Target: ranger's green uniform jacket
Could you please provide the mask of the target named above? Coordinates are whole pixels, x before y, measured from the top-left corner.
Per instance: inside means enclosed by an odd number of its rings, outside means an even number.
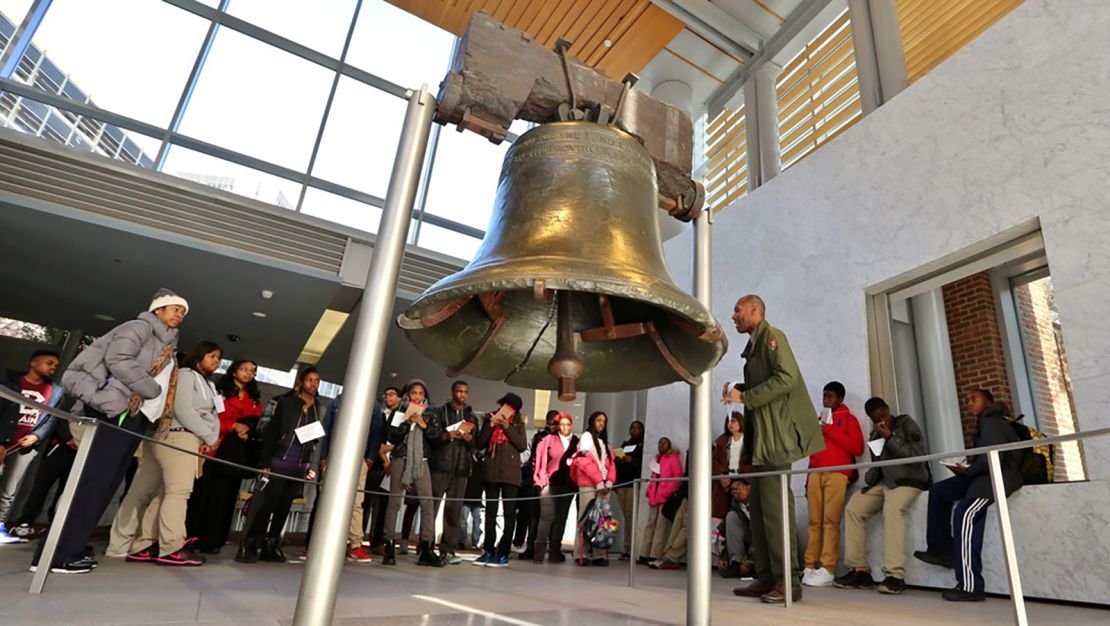
[[[754,331],[742,355],[745,360],[743,401],[745,405],[744,458],[754,466],[777,465],[788,465],[824,449],[824,443],[818,420],[818,414],[808,394],[807,388],[785,334],[764,320]]]

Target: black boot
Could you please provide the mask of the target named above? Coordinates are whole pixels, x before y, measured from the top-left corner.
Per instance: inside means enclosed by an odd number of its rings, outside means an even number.
[[[234,560],[241,563],[256,563],[259,559],[259,548],[257,539],[244,536],[241,542],[236,556]]]
[[[547,546],[548,542],[545,540],[538,540],[534,542],[532,549],[533,556],[532,557],[533,562],[540,563],[544,561],[545,554],[547,551]]]
[[[439,567],[443,567],[447,564],[438,557],[432,548],[430,542],[426,541],[421,541],[418,546],[418,560],[417,565],[422,566]]]
[[[561,541],[551,541],[548,546],[549,552],[548,556],[549,562],[556,563],[562,563],[566,561],[566,557],[562,552],[562,546]]]
[[[280,547],[280,540],[276,538],[267,538],[263,540],[259,561],[268,562],[283,563],[287,560]]]
[[[396,565],[396,550],[395,541],[389,540],[384,543],[384,554],[382,564],[385,565]]]

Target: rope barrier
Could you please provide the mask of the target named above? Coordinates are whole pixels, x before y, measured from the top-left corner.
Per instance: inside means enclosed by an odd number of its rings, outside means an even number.
[[[711,476],[712,480],[768,477],[782,475],[803,475],[811,473],[859,470],[889,466],[901,465],[985,454],[991,451],[1009,451],[1110,436],[1110,427],[1043,438],[905,458],[866,462],[829,467],[766,471],[758,471]],[[111,422],[74,414],[38,402],[0,386],[0,398],[34,408],[72,423],[95,424],[99,427],[107,427],[158,445],[213,462],[261,476],[268,475],[273,479],[289,480],[305,484],[318,485],[319,481],[265,472],[261,469],[203,455],[196,451],[178,447],[145,435],[131,432]],[[683,476],[670,478],[643,478],[613,485],[612,489],[628,487],[636,483],[669,482],[687,482],[690,478]],[[519,502],[577,496],[577,491],[564,494],[555,494],[500,499],[505,502]],[[474,499],[424,496],[402,492],[405,498],[466,502]],[[369,495],[392,495],[387,491],[376,489],[364,489],[360,492]]]

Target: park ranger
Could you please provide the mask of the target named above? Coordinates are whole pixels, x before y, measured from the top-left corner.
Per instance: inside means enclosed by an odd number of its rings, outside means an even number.
[[[807,388],[785,334],[765,321],[765,304],[757,295],[746,295],[737,302],[732,318],[738,332],[749,335],[750,339],[741,356],[745,359],[744,381],[727,390],[725,402],[742,402],[745,406],[745,436],[742,463],[753,466],[755,472],[786,470],[795,462],[822,450],[824,445],[816,410],[808,394]],[[789,519],[783,520],[780,476],[753,478],[750,501],[756,581],[748,586],[735,589],[733,594],[745,597],[760,597],[764,603],[784,603],[785,586],[783,566],[783,524],[788,524],[790,536],[796,537],[793,492],[789,490]],[[801,600],[800,573],[796,567],[791,567],[792,600]]]

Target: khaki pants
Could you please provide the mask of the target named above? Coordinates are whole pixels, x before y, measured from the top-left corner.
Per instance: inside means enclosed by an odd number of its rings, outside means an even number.
[[[648,520],[644,530],[643,543],[644,555],[654,560],[662,559],[671,524],[662,513],[662,505],[650,507]]]
[[[143,460],[152,476],[160,488],[160,494],[151,501],[143,514],[139,538],[132,544],[132,552],[142,551],[157,541],[159,545],[159,556],[167,556],[181,549],[186,539],[185,521],[188,501],[196,478],[198,463],[197,457],[161,445],[145,444],[151,446],[143,453]],[[186,431],[166,432],[162,441],[172,446],[190,450],[198,449],[201,442],[197,436]]]
[[[686,556],[688,544],[688,499],[684,499],[676,512],[675,516],[663,554],[663,558],[668,561],[679,562]]]
[[[110,532],[110,538],[106,553],[107,557],[121,557],[140,550],[148,545],[133,549],[133,545],[140,536],[140,526],[145,511],[153,503],[156,509],[161,495],[161,484],[159,472],[152,468],[153,461],[153,449],[158,445],[145,441],[139,445],[141,452],[137,471],[114,517]]]
[[[632,527],[633,521],[633,502],[635,489],[631,486],[614,490],[617,496],[623,518],[623,541],[622,554],[629,554],[631,550],[631,543],[632,535],[636,530]]]
[[[891,490],[880,484],[854,495],[846,507],[845,566],[855,569],[869,569],[866,554],[866,520],[878,511],[883,511],[884,535],[884,575],[904,579],[905,549],[905,514],[922,490],[911,487],[897,487]]]
[[[359,476],[356,489],[349,532],[348,545],[349,549],[356,549],[362,546],[363,536],[363,503],[365,494],[362,491],[365,487],[369,467],[365,459],[360,466]]]
[[[839,472],[810,473],[806,490],[809,511],[808,534],[808,543],[804,555],[805,567],[811,568],[822,566],[831,573],[835,573],[838,559],[841,522],[849,476]]]

